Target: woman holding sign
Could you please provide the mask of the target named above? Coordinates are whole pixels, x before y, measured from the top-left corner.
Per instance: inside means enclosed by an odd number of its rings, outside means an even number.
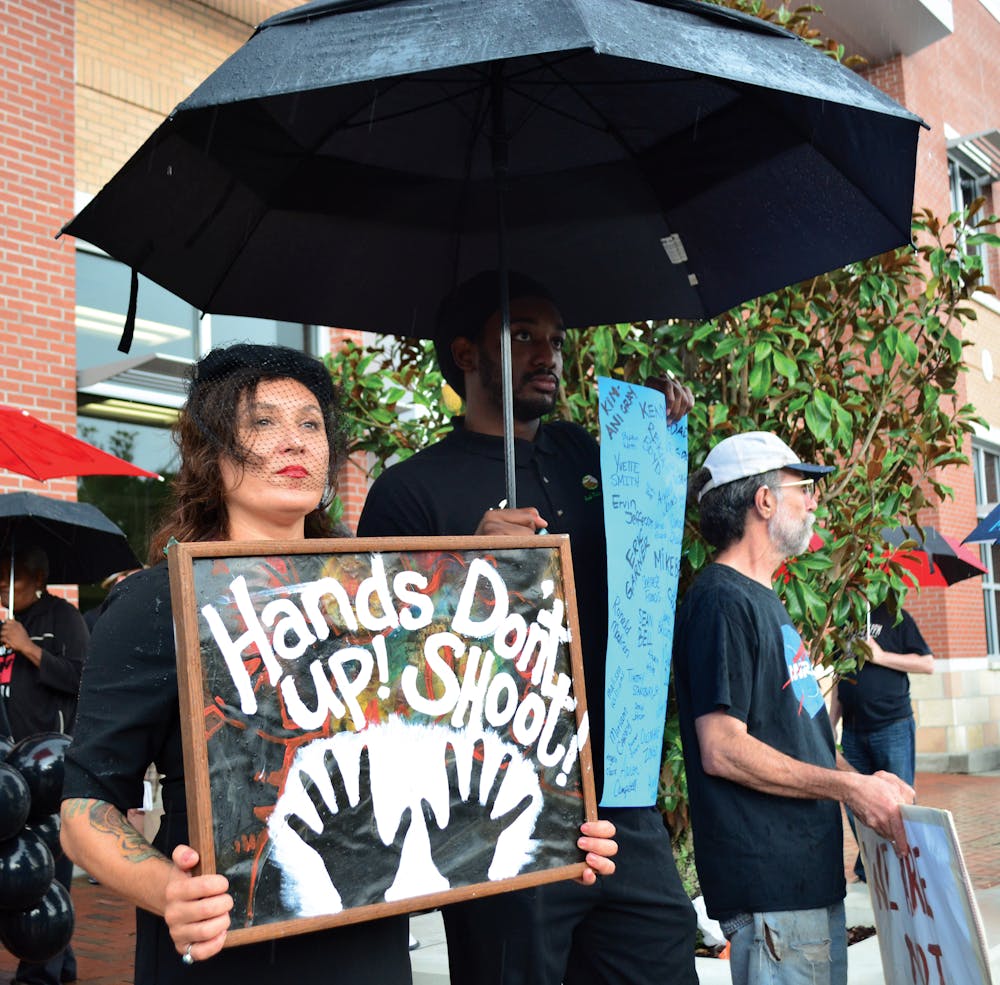
[[[244,982],[369,977],[391,984],[410,982],[406,918],[389,919],[220,951],[226,936],[232,903],[226,878],[220,875],[191,876],[198,854],[189,847],[170,596],[164,550],[169,540],[285,540],[334,535],[326,512],[344,452],[337,397],[324,365],[300,352],[280,347],[238,345],[208,353],[195,367],[186,405],[174,429],[181,456],[171,511],[151,541],[153,568],[133,575],[114,590],[99,621],[82,684],[77,740],[67,757],[63,812],[63,840],[67,853],[105,886],[118,891],[138,905],[135,982]],[[143,775],[152,761],[163,776],[164,818],[151,845],[125,821],[126,808],[141,802]]]
[[[182,459],[174,484],[175,503],[151,542],[152,567],[129,578],[114,589],[97,624],[81,689],[76,743],[67,755],[63,810],[63,842],[68,854],[104,885],[121,893],[138,905],[135,983],[209,982],[358,980],[392,985],[411,982],[406,918],[398,917],[223,949],[233,903],[227,878],[218,874],[192,876],[199,856],[189,847],[174,639],[167,568],[162,555],[168,541],[285,541],[334,535],[327,512],[344,450],[337,396],[324,365],[300,352],[280,347],[237,345],[212,351],[195,366],[186,404],[174,428]],[[164,817],[152,845],[127,823],[126,809],[141,801],[143,777],[150,762],[163,774]],[[586,828],[580,844],[596,872],[613,871],[611,833],[600,823]],[[255,783],[232,797],[242,807],[253,800]]]

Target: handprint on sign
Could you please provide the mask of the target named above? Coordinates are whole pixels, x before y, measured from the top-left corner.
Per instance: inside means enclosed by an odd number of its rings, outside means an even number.
[[[320,855],[345,908],[384,902],[385,894],[396,878],[404,842],[410,828],[412,813],[409,807],[402,812],[391,844],[384,841],[379,834],[373,805],[368,747],[363,747],[359,761],[358,800],[354,803],[350,802],[339,766],[331,750],[324,752],[323,765],[330,778],[336,802],[330,806],[308,773],[300,772],[303,787],[320,817],[320,831],[316,830],[300,816],[291,813],[287,820],[289,828],[306,844]],[[377,853],[371,851],[372,846],[383,846]]]
[[[492,817],[512,756],[505,754],[498,767],[490,789],[485,796],[483,769],[485,754],[484,741],[476,740],[473,752],[468,798],[463,798],[460,787],[454,746],[449,741],[445,749],[445,766],[448,778],[449,812],[445,818],[440,818],[426,799],[420,801],[429,837],[432,860],[441,875],[447,878],[452,888],[487,881],[499,838],[532,804],[532,796],[526,795],[513,807],[497,817]]]

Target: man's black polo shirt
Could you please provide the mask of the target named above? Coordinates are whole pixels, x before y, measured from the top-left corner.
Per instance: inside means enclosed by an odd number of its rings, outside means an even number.
[[[515,439],[517,506],[534,506],[547,522],[548,533],[570,535],[586,683],[597,796],[602,796],[603,764],[605,663],[607,634],[607,572],[599,446],[585,430],[567,421],[543,422],[534,441]],[[455,429],[438,443],[389,468],[376,480],[368,494],[358,527],[358,536],[457,536],[473,534],[484,513],[506,499],[503,438],[465,431],[462,418],[455,418]]]

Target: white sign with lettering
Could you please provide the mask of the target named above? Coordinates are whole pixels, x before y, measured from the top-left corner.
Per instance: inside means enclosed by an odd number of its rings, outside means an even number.
[[[988,950],[979,912],[950,812],[934,808],[910,806],[901,808],[911,852],[899,859],[889,842],[861,823],[857,825],[879,941],[886,985],[991,985]]]

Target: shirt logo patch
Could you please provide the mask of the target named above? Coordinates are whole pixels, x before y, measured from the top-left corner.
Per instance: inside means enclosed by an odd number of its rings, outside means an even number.
[[[798,703],[800,715],[803,710],[813,719],[825,704],[813,666],[808,653],[800,637],[793,627],[787,624],[781,626],[784,649],[784,655],[790,678],[782,687],[786,688],[790,685]]]
[[[599,485],[599,480],[591,474],[587,474],[582,477],[581,482],[584,488],[589,491],[592,491],[597,489]]]

